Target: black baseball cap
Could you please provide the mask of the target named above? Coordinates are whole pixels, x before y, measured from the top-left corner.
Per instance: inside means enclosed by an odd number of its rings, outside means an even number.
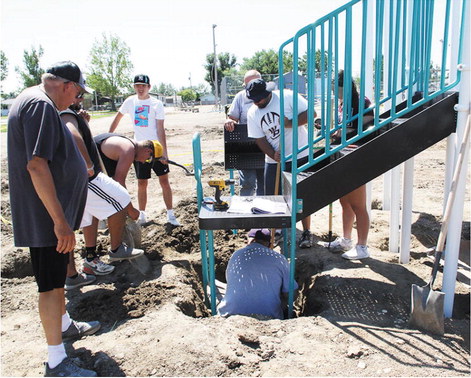
[[[70,61],[62,61],[54,64],[47,68],[46,72],[62,78],[66,80],[74,82],[78,84],[84,90],[89,93],[93,93],[95,91],[86,85],[85,81],[79,68],[76,64]]]
[[[247,235],[249,239],[250,238],[254,238],[256,240],[264,241],[269,242],[271,238],[271,233],[269,229],[250,229]]]
[[[255,102],[257,102],[269,96],[271,92],[275,89],[275,84],[272,82],[267,83],[262,79],[254,79],[247,84],[246,89],[246,94],[248,98]]]
[[[134,84],[145,84],[150,85],[150,81],[149,76],[141,74],[134,76]]]

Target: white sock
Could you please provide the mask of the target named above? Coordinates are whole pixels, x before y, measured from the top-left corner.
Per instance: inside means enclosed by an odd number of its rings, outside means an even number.
[[[57,345],[48,345],[48,362],[49,368],[53,369],[58,365],[67,357],[64,345],[62,342],[61,344]]]
[[[72,321],[67,311],[62,316],[62,324],[61,329],[62,327],[62,332],[65,332],[69,327]]]
[[[175,217],[173,210],[174,209],[171,209],[167,210],[167,215],[170,219],[170,217]]]

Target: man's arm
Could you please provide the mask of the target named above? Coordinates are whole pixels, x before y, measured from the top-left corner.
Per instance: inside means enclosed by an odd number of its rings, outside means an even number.
[[[113,120],[111,126],[110,124],[109,132],[114,132],[123,116],[124,116],[124,114],[118,111],[115,116]]]
[[[280,156],[279,152],[274,150],[267,140],[266,137],[261,137],[263,138],[258,138],[256,139],[256,143],[262,152],[269,156],[271,158],[278,162],[280,161]]]
[[[78,148],[81,154],[85,161],[87,168],[87,172],[90,178],[94,173],[94,166],[92,162],[82,136],[78,128],[78,123],[76,117],[70,114],[65,113],[61,115],[63,121],[71,133]]]
[[[239,119],[233,116],[229,115],[224,124],[225,129],[230,132],[233,132],[235,128],[235,122],[236,124],[239,120]]]
[[[67,253],[73,251],[76,243],[75,236],[66,219],[61,205],[57,197],[56,191],[52,175],[48,165],[47,159],[46,159],[35,156],[27,163],[27,169],[29,173],[36,192],[41,200],[53,221],[54,225],[54,232],[58,240],[56,250],[60,253]]]
[[[308,122],[308,115],[306,110],[298,115],[298,127],[302,126]],[[284,120],[285,129],[286,128],[292,128],[293,121],[285,117]],[[316,115],[317,114],[314,114],[314,118]]]

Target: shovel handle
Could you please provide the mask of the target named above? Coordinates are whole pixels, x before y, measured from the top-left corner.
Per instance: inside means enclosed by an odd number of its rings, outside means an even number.
[[[443,251],[446,237],[448,231],[449,219],[454,201],[459,177],[463,163],[465,152],[466,147],[470,132],[470,116],[468,115],[466,127],[464,132],[463,139],[461,144],[458,159],[455,168],[449,194],[446,205],[441,229],[436,249],[438,251]]]

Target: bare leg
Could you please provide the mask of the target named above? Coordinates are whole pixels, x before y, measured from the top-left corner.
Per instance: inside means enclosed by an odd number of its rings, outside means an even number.
[[[358,244],[362,245],[366,245],[368,237],[369,229],[370,224],[369,217],[366,206],[366,187],[367,186],[363,185],[352,192],[351,205],[356,217]]]
[[[302,221],[303,231],[310,230],[311,222],[311,217],[310,215],[301,220]]]
[[[146,209],[147,199],[147,193],[148,179],[138,179],[138,202],[139,210],[143,211]]]
[[[77,272],[75,264],[74,251],[73,251],[69,253],[69,261],[67,267],[67,277],[71,277],[74,276],[79,273]]]
[[[91,225],[82,228],[86,247],[92,247],[96,246],[97,240],[98,220],[97,218],[93,217]]]
[[[110,245],[112,250],[116,249],[121,245],[127,211],[128,210],[124,209],[108,217],[108,225],[110,236]]]
[[[342,207],[342,214],[343,232],[343,236],[348,239],[352,239],[352,231],[355,218],[355,214],[351,206],[350,201],[350,193],[340,198],[340,202]]]
[[[169,182],[168,175],[169,174],[164,174],[166,175],[158,176],[159,180],[162,191],[164,202],[167,210],[173,209],[173,201],[172,190]]]
[[[366,186],[363,185],[340,199],[343,210],[343,218],[344,236],[351,239],[351,235],[354,221],[356,216],[357,226],[357,235],[358,239],[357,243],[361,245],[366,245],[369,229],[369,218],[366,206]]]
[[[46,336],[47,344],[50,345],[58,345],[62,343],[62,331],[61,327],[62,323],[62,316],[65,312],[65,303],[64,288],[58,288],[50,291],[39,293],[38,309],[42,325]]]

